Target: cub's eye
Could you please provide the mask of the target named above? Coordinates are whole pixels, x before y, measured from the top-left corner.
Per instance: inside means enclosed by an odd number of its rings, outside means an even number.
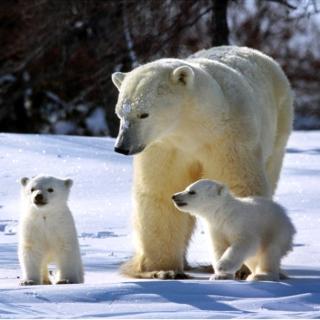
[[[54,191],[52,188],[48,188],[47,190],[50,194],[51,193]]]
[[[150,115],[147,113],[141,113],[143,114],[139,114],[138,117],[140,119],[144,119],[148,117]]]
[[[188,194],[193,195],[197,194],[196,193],[196,192],[192,190],[188,192]]]
[[[31,192],[34,192],[36,190],[33,188],[31,188]]]

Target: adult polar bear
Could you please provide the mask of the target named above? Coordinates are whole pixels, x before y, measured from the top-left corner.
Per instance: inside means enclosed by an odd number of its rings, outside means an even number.
[[[120,119],[120,128],[114,151],[129,155],[134,155],[134,230],[136,238],[136,252],[134,257],[123,266],[123,272],[129,276],[147,278],[151,277],[168,278],[177,278],[183,275],[187,249],[195,224],[194,219],[177,211],[171,200],[172,195],[196,180],[206,178],[221,181],[228,185],[232,192],[238,196],[262,195],[271,197],[276,187],[280,172],[286,144],[291,131],[293,118],[292,95],[288,80],[278,64],[269,57],[260,52],[249,48],[230,46],[224,46],[201,51],[185,59],[161,59],[141,66],[128,73],[113,73],[112,78],[119,91],[116,112]]]

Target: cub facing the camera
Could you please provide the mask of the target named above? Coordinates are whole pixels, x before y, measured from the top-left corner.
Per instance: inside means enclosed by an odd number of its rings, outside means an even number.
[[[75,224],[67,203],[70,190],[73,183],[72,179],[60,179],[49,176],[37,176],[30,179],[25,177],[21,179],[22,190],[21,194],[22,202],[22,208],[19,230],[19,241],[18,254],[22,272],[22,278],[21,285],[51,284],[48,271],[48,264],[52,263],[56,264],[57,272],[55,284],[76,283],[83,283],[84,279],[83,268]]]
[[[203,179],[188,186],[185,191],[175,194],[172,198],[175,205],[179,210],[204,219],[211,242],[213,263],[215,274],[210,278],[215,280],[224,279],[233,279],[236,272],[244,262],[251,272],[248,280],[278,281],[281,275],[280,264],[282,259],[292,248],[293,236],[296,230],[285,211],[281,206],[269,199],[260,197],[235,198],[225,185],[215,181]]]

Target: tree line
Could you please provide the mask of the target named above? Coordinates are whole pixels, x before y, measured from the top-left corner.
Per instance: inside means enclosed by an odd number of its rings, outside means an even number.
[[[243,45],[259,49],[275,58],[285,70],[296,92],[296,128],[320,128],[320,71],[320,27],[316,16],[320,13],[314,1],[286,1],[282,0],[256,1],[210,0],[144,0],[140,1],[126,0],[73,0],[65,1],[43,0],[2,0],[0,6],[0,43],[2,49],[0,53],[0,130],[8,132],[49,133],[59,133],[89,135],[117,135],[118,121],[114,113],[117,92],[111,81],[110,75],[116,71],[129,71],[140,64],[164,57],[185,57],[198,50],[224,44]]]

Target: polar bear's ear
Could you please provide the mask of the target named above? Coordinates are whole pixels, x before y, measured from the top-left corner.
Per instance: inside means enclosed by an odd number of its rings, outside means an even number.
[[[65,178],[64,183],[67,188],[71,188],[73,184],[73,180],[71,179],[66,179]]]
[[[121,85],[124,79],[126,74],[121,72],[116,72],[112,74],[112,80],[114,84],[118,89],[119,91],[121,86]]]
[[[26,186],[27,182],[28,184],[29,178],[28,177],[24,177],[22,178],[21,178],[20,182],[22,186]]]
[[[194,76],[194,72],[191,67],[187,66],[180,66],[182,67],[177,67],[172,73],[172,79],[174,83],[179,83],[181,84],[190,86],[193,82]]]

